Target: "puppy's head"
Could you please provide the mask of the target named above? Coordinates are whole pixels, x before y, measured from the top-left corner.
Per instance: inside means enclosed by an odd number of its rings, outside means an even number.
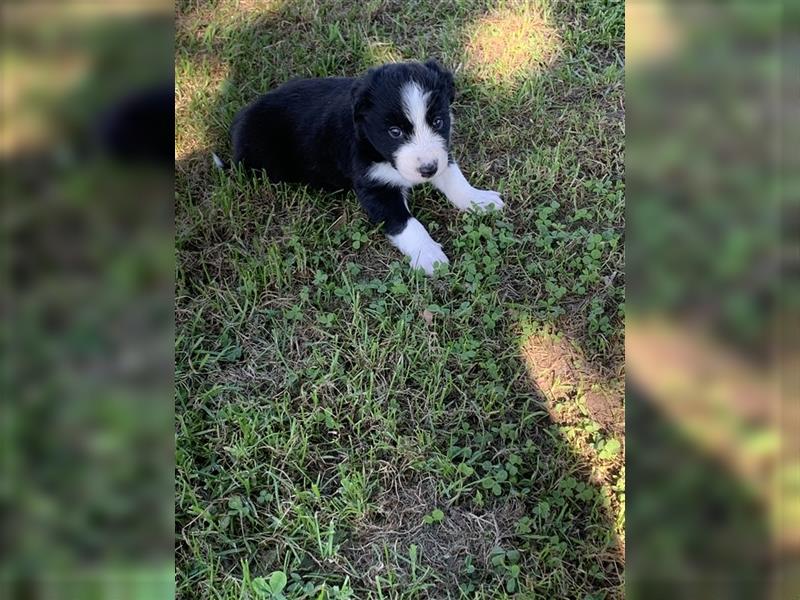
[[[388,64],[371,70],[363,77],[357,80],[352,90],[353,114],[357,135],[364,139],[410,183],[419,183],[430,180],[447,167],[451,125],[450,106],[454,97],[453,76],[433,59],[423,63]]]

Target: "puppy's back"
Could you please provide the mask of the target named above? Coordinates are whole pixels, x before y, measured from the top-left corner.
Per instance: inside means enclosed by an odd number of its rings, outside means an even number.
[[[237,114],[231,127],[231,136],[234,162],[251,169],[265,169],[271,181],[303,182],[322,187],[345,187],[349,181],[323,168],[324,164],[340,154],[342,141],[348,138],[348,129],[351,125],[351,91],[354,78],[333,77],[317,79],[301,79],[288,82],[258,98]]]

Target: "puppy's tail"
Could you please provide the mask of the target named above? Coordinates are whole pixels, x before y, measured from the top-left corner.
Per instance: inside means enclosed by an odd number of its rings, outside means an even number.
[[[215,153],[212,152],[212,159],[214,166],[218,169],[225,171],[229,171],[229,165],[224,161]]]

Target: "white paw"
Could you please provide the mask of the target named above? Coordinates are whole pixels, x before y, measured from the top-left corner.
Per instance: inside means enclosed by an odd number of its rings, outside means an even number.
[[[468,197],[465,208],[467,210],[485,210],[491,207],[495,207],[497,210],[501,210],[504,206],[504,202],[502,200],[499,193],[491,190],[481,190],[473,188]]]
[[[411,259],[411,267],[423,269],[426,274],[432,275],[436,263],[448,264],[449,260],[443,252],[440,245],[432,239],[422,224],[414,218],[410,218],[400,233],[388,236],[390,241]]]
[[[442,250],[441,245],[432,241],[417,249],[419,251],[409,255],[411,258],[411,267],[414,269],[422,269],[428,276],[433,275],[434,269],[434,265],[440,263],[445,265],[449,264],[449,260]]]

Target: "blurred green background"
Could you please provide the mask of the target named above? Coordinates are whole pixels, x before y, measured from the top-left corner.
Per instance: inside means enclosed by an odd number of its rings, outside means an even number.
[[[124,98],[146,86],[172,79],[172,12],[165,4],[3,3],[3,85],[1,161],[3,193],[3,360],[2,471],[3,533],[2,597],[129,598],[167,598],[173,595],[173,537],[172,272],[172,172],[168,169],[111,160],[99,138],[102,115]],[[173,131],[162,132],[171,146]]]
[[[796,570],[800,539],[797,383],[796,370],[797,343],[796,232],[790,225],[795,208],[797,176],[789,167],[797,131],[796,111],[787,110],[796,100],[796,40],[782,3],[677,3],[631,0],[627,6],[627,198],[627,319],[626,336],[628,464],[628,591],[634,598],[798,598]]]

